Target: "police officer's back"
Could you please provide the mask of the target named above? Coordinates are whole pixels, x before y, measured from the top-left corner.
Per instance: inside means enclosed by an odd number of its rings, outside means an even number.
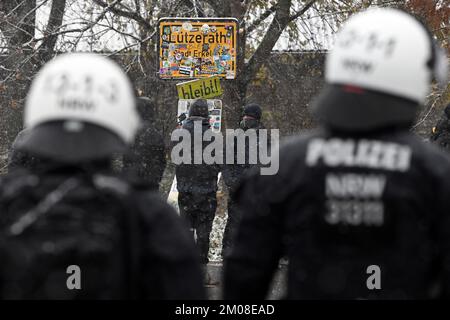
[[[249,135],[242,140],[246,143],[243,148],[238,148],[239,136],[234,137],[234,162],[230,164],[226,162],[222,167],[222,174],[226,186],[228,190],[227,213],[228,217],[226,226],[224,231],[222,243],[222,255],[225,256],[232,246],[233,242],[232,239],[241,217],[239,210],[237,210],[234,197],[237,188],[242,178],[253,168],[259,166],[258,146],[259,148],[259,130],[265,128],[262,122],[262,109],[257,103],[250,103],[243,108],[242,118],[239,125],[242,131],[238,134]],[[256,153],[256,163],[250,163],[250,153]],[[249,138],[253,133],[256,137],[256,145],[252,145]],[[244,159],[244,163],[238,163],[240,158]],[[226,145],[224,148],[224,154],[226,154]]]
[[[217,180],[219,168],[216,164],[207,164],[203,158],[203,152],[209,143],[203,140],[203,134],[210,129],[208,106],[206,100],[202,99],[198,99],[193,102],[188,111],[188,117],[184,122],[180,130],[185,130],[189,136],[191,144],[189,150],[191,154],[190,161],[176,165],[176,170],[177,188],[179,193],[178,200],[181,215],[185,217],[190,223],[192,231],[195,233],[198,247],[200,252],[201,262],[204,264],[208,263],[209,241],[209,236],[211,231],[217,205],[216,195],[217,189]],[[196,150],[200,150],[200,161],[197,160]]]
[[[137,97],[137,109],[142,119],[142,125],[136,136],[135,141],[131,147],[129,152],[124,155],[123,162],[124,170],[129,174],[140,180],[150,188],[154,189],[158,189],[166,165],[165,146],[163,137],[160,133],[155,125],[155,118],[154,105],[148,97]]]
[[[435,147],[423,143],[408,130],[413,121],[418,105],[424,103],[438,57],[428,33],[422,25],[406,13],[390,9],[382,9],[356,15],[338,33],[335,47],[328,56],[325,75],[327,84],[315,102],[315,112],[322,124],[321,128],[309,134],[291,139],[280,151],[280,170],[275,176],[261,176],[256,173],[239,188],[237,194],[243,217],[231,254],[225,262],[225,298],[264,298],[272,275],[283,255],[289,259],[287,297],[291,299],[316,298],[336,299],[375,298],[431,298],[430,289],[437,279],[447,294],[449,289],[450,235],[449,195],[450,189],[450,159]]]
[[[20,131],[16,137],[11,147],[8,157],[8,172],[11,172],[16,169],[25,168],[30,168],[35,167],[39,163],[39,159],[30,155],[28,152],[22,150],[18,150],[18,147],[23,139],[24,139],[29,132],[29,130],[25,129]]]
[[[120,299],[124,298],[195,299],[204,297],[200,270],[193,243],[187,230],[170,207],[156,195],[138,190],[131,183],[112,174],[111,163],[114,154],[124,152],[133,139],[139,124],[132,87],[122,70],[111,61],[96,55],[84,54],[68,54],[57,58],[44,66],[33,82],[27,98],[25,113],[25,126],[29,131],[16,147],[39,159],[39,163],[30,170],[16,170],[0,180],[0,299]]]

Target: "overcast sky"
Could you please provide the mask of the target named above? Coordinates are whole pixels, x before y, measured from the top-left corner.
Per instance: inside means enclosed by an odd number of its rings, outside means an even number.
[[[58,49],[63,51],[67,50],[88,51],[99,51],[103,50],[114,51],[131,45],[138,42],[130,36],[124,35],[112,30],[112,28],[121,30],[138,38],[138,27],[135,22],[125,18],[119,18],[108,13],[93,30],[85,33],[87,37],[79,38],[80,33],[73,33],[64,35],[64,41],[59,40]],[[304,50],[325,49],[329,48],[332,43],[332,36],[333,32],[332,28],[336,28],[332,22],[324,23],[317,13],[310,9],[302,18],[297,19],[299,34],[291,35],[286,30],[282,35],[273,50]],[[90,21],[95,20],[101,9],[95,6],[95,12],[92,12],[92,1],[81,0],[79,1],[68,1],[63,23],[66,27],[71,29],[82,28],[86,25],[86,21]],[[51,0],[37,9],[37,21],[36,38],[42,37],[42,31],[45,27],[47,23],[51,5]],[[257,29],[250,35],[249,40],[252,45],[257,45],[265,31],[265,28],[274,17],[270,16],[261,27]],[[294,5],[293,12],[298,9]],[[44,1],[38,1],[39,6]],[[67,46],[67,40],[72,43]]]

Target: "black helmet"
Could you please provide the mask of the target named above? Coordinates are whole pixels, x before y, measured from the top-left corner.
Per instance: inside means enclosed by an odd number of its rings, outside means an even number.
[[[209,116],[208,105],[206,100],[204,99],[198,99],[193,102],[189,109],[188,116],[191,117],[197,117],[208,118]]]
[[[243,116],[250,116],[258,120],[260,120],[262,115],[262,111],[260,106],[259,105],[255,103],[250,103],[252,104],[249,104],[244,107]]]
[[[154,119],[155,115],[155,108],[154,104],[150,98],[143,96],[145,97],[138,97],[137,100],[137,110],[139,114],[143,120],[148,121]]]

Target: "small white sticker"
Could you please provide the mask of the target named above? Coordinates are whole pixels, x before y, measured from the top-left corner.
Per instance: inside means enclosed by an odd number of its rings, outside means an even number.
[[[192,24],[188,22],[186,22],[182,24],[182,29],[186,31],[191,31],[192,29]]]

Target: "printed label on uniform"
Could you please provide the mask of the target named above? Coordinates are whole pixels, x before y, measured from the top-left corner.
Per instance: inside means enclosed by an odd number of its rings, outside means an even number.
[[[315,166],[320,163],[330,167],[361,167],[365,168],[404,172],[409,170],[412,152],[409,146],[390,142],[386,142],[375,140],[358,140],[333,138],[328,140],[320,138],[310,140],[307,148],[306,163],[309,166]]]
[[[412,151],[409,146],[391,142],[364,139],[360,140],[333,138],[329,139],[315,138],[310,141],[307,147],[305,162],[309,167],[324,166],[330,168],[324,178],[325,210],[323,217],[323,222],[330,227],[336,227],[336,235],[350,234],[340,227],[353,228],[361,227],[370,228],[377,228],[382,227],[386,224],[385,207],[383,199],[388,182],[387,177],[388,172],[406,172],[410,169]],[[362,172],[365,168],[367,173]]]
[[[382,226],[384,222],[384,205],[382,201],[382,197],[385,189],[386,181],[386,176],[381,174],[377,175],[343,174],[330,174],[326,175],[325,179],[327,200],[326,205],[326,213],[324,218],[327,223],[333,225],[340,224],[354,226]]]
[[[341,224],[351,226],[369,226],[378,227],[383,225],[384,221],[384,206],[382,198],[386,183],[386,177],[383,175],[361,175],[353,174],[328,174],[325,179],[327,201],[326,206],[325,221],[331,225]]]

